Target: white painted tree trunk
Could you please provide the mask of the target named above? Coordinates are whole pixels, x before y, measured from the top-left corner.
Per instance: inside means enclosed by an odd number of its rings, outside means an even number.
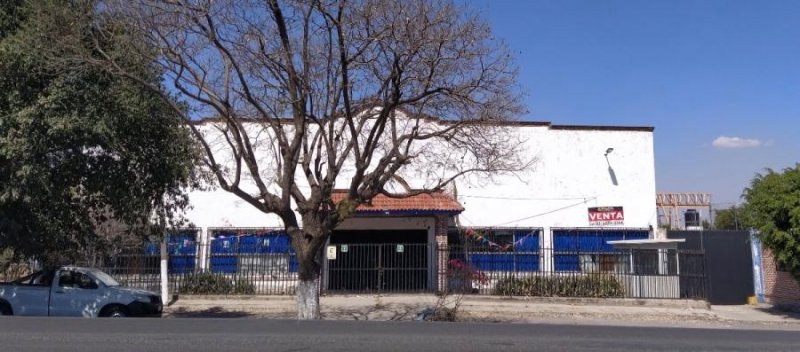
[[[296,293],[297,313],[298,320],[313,320],[320,319],[319,287],[320,279],[318,275],[317,278],[312,280],[299,280]]]

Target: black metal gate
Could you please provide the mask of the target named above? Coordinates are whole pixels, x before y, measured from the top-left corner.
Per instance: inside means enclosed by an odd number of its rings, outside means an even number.
[[[428,244],[402,243],[384,243],[382,244],[331,244],[336,253],[328,253],[327,260],[328,269],[327,284],[327,289],[331,291],[370,292],[414,292],[425,291],[429,289],[429,260],[430,252]]]
[[[753,267],[749,233],[745,231],[668,231],[667,238],[683,238],[687,241],[679,245],[680,249],[697,250],[702,250],[705,256],[704,261],[708,303],[715,304],[746,304],[748,297],[754,295]]]

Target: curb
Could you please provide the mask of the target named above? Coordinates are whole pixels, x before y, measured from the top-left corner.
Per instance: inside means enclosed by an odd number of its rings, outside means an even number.
[[[220,300],[235,300],[258,301],[294,301],[295,297],[292,295],[193,295],[181,294],[177,295],[175,301],[188,300],[207,300],[211,301]]]
[[[621,298],[584,298],[562,297],[520,297],[498,296],[464,296],[464,301],[506,301],[532,303],[551,304],[563,304],[576,305],[599,306],[648,307],[671,308],[696,309],[710,309],[710,305],[707,301],[697,300],[663,299],[643,299]]]
[[[653,299],[607,298],[583,298],[561,297],[526,297],[492,296],[464,295],[463,302],[492,302],[556,304],[595,306],[648,307],[694,309],[710,309],[710,303],[700,300]],[[245,296],[235,295],[179,295],[174,302],[183,301],[203,300],[212,301],[234,301],[267,302],[271,301],[284,302],[294,301],[294,296],[286,295],[249,295]],[[433,294],[343,294],[341,295],[325,295],[320,297],[322,301],[331,298],[361,298],[359,299],[378,297],[387,298],[428,299],[439,297]]]

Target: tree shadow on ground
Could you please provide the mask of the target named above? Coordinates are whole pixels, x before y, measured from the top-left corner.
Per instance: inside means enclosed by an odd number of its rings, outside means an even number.
[[[792,319],[800,322],[800,305],[777,305],[769,307],[759,307],[755,308],[756,310],[777,316],[779,316],[785,319]]]
[[[323,319],[336,320],[362,320],[385,321],[396,321],[413,320],[422,308],[418,305],[406,304],[398,304],[394,303],[386,304],[377,303],[374,305],[351,308],[335,308],[326,310],[321,314]]]
[[[216,306],[201,310],[188,310],[182,307],[176,309],[169,313],[169,317],[184,318],[234,318],[253,317],[256,315],[243,311],[235,311],[227,310],[218,306]]]

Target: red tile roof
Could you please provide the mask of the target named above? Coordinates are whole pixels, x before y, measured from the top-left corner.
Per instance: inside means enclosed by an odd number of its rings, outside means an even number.
[[[436,193],[415,195],[403,198],[392,198],[380,194],[376,196],[371,200],[371,204],[365,204],[359,205],[356,209],[357,212],[375,212],[398,211],[413,211],[436,212],[454,212],[459,213],[464,210],[463,206],[450,196],[441,192]],[[333,202],[338,203],[346,197],[346,191],[340,191],[336,190],[331,195]]]

